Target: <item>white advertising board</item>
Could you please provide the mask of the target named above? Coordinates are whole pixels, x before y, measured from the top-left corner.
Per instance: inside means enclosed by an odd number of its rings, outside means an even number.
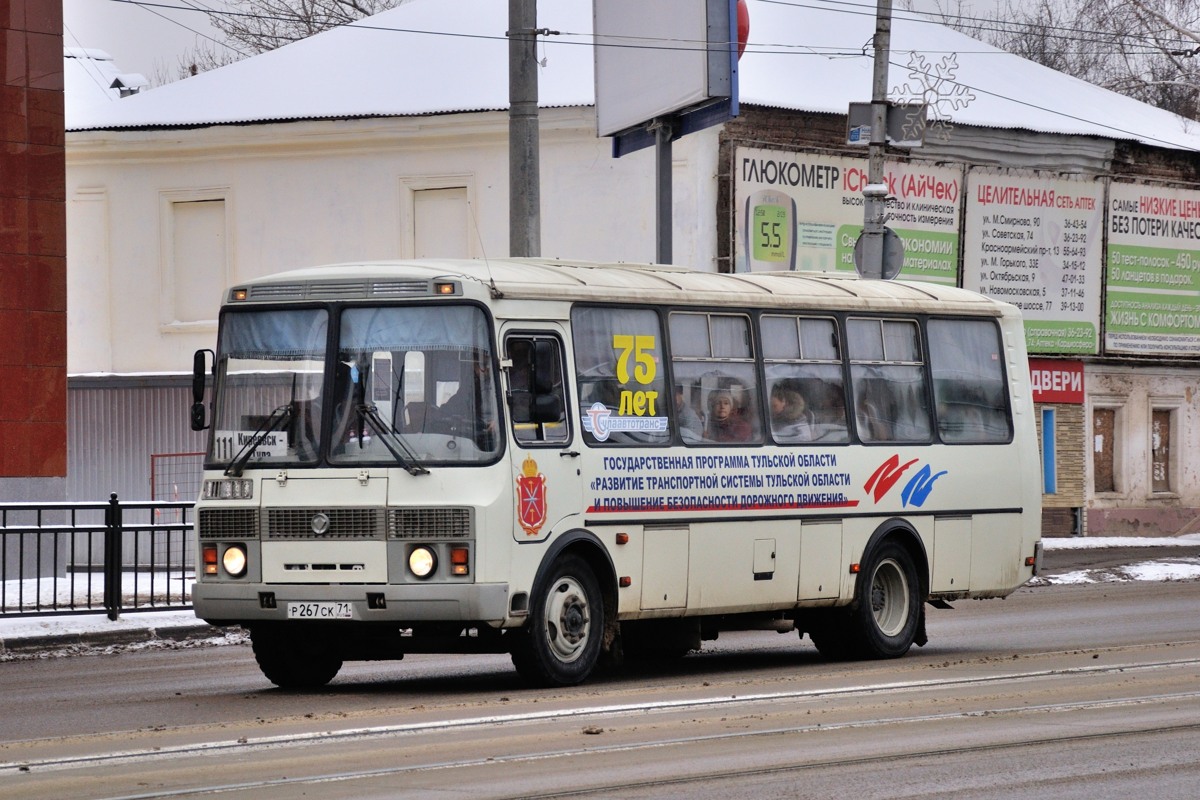
[[[610,137],[659,117],[683,111],[732,94],[731,72],[736,52],[736,36],[730,32],[735,13],[729,0],[596,0],[593,4],[594,26],[597,135]]]

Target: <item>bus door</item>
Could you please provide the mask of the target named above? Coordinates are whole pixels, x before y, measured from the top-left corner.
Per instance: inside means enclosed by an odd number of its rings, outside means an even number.
[[[583,495],[579,453],[568,418],[567,382],[564,367],[564,342],[560,328],[555,325],[526,325],[505,327],[502,333],[506,380],[506,396],[513,446],[511,453],[516,509],[514,535],[518,541],[539,541],[564,526],[560,524],[565,518],[581,515]]]

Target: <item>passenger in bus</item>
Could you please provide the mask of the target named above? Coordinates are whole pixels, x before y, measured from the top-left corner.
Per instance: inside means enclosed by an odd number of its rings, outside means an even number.
[[[711,391],[708,398],[708,424],[707,439],[718,442],[745,442],[751,437],[751,426],[745,417],[740,414],[731,391],[725,387]]]
[[[771,391],[770,403],[772,432],[776,440],[787,443],[813,440],[814,416],[800,390],[799,384],[794,379],[784,379],[775,383]]]
[[[893,430],[892,426],[893,416],[886,411],[884,401],[885,393],[869,383],[865,383],[860,389],[856,409],[857,423],[860,439],[867,442],[888,441],[893,439]]]
[[[688,404],[683,385],[676,385],[674,392],[676,425],[684,441],[699,441],[703,436],[704,424],[698,413]]]

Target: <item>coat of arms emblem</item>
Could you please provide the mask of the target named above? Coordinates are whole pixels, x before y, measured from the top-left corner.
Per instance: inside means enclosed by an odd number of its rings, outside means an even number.
[[[522,465],[522,474],[517,479],[517,514],[519,523],[528,536],[536,536],[546,522],[546,477],[538,471],[537,463],[528,455]]]

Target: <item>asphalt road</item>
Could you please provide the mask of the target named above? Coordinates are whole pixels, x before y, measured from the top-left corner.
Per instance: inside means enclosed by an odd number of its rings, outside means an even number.
[[[830,664],[793,634],[729,633],[682,660],[599,676],[584,686],[559,690],[524,689],[505,657],[416,656],[402,662],[350,664],[325,692],[284,693],[266,684],[245,645],[120,652],[95,657],[32,659],[0,663],[0,798],[252,797],[256,798],[541,797],[701,798],[826,797],[844,794],[923,798],[1045,797],[1060,798],[1194,797],[1200,781],[1200,687],[1199,582],[1127,582],[1025,587],[1006,600],[961,602],[953,611],[930,610],[930,644],[896,661]],[[1117,568],[1133,560],[1190,557],[1173,547],[1169,553],[1070,551],[1048,553],[1047,572]]]

